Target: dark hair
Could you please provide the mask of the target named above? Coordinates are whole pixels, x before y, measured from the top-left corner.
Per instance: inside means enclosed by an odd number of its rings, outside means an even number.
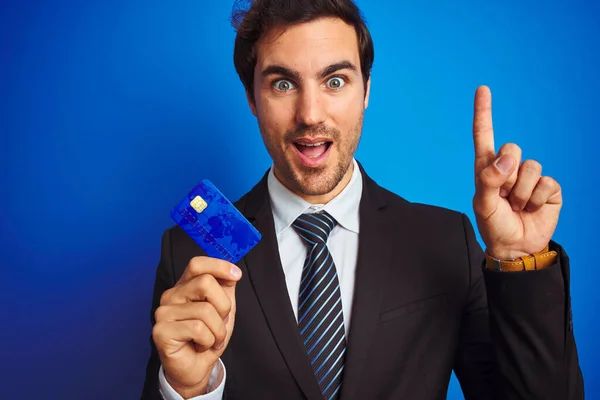
[[[237,31],[234,50],[234,62],[235,68],[247,92],[254,100],[253,86],[254,72],[256,64],[256,58],[255,45],[266,32],[275,27],[292,25],[311,21],[323,17],[334,17],[339,18],[350,25],[354,26],[357,35],[361,67],[365,88],[369,78],[374,58],[374,46],[371,36],[361,12],[352,0],[236,0],[233,7],[231,22]]]

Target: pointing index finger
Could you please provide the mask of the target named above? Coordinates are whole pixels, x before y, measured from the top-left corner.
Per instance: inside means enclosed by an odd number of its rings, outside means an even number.
[[[494,146],[494,135],[492,122],[491,95],[490,89],[486,86],[481,86],[476,89],[474,104],[473,137],[475,152],[475,169],[476,174],[480,173],[483,169],[492,163],[496,157]]]

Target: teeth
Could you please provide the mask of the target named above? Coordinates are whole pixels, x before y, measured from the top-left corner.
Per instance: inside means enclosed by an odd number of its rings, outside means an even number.
[[[300,145],[310,147],[314,147],[322,145],[326,143],[327,142],[320,142],[312,144],[308,143],[297,143]]]

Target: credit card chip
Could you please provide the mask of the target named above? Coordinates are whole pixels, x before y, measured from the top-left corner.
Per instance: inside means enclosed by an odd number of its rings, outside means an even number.
[[[201,197],[197,195],[190,203],[191,207],[200,214],[205,208],[206,210],[207,205],[206,201]]]

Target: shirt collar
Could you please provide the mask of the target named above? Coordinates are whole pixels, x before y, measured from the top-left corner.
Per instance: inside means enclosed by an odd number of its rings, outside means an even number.
[[[326,211],[335,218],[339,225],[348,230],[358,234],[359,232],[359,206],[362,193],[362,176],[357,161],[353,158],[353,172],[350,181],[340,194],[326,204],[311,204],[292,192],[281,183],[275,176],[272,167],[268,175],[268,188],[274,219],[275,229],[277,236],[291,226],[294,221],[303,213],[310,213],[320,211]]]

